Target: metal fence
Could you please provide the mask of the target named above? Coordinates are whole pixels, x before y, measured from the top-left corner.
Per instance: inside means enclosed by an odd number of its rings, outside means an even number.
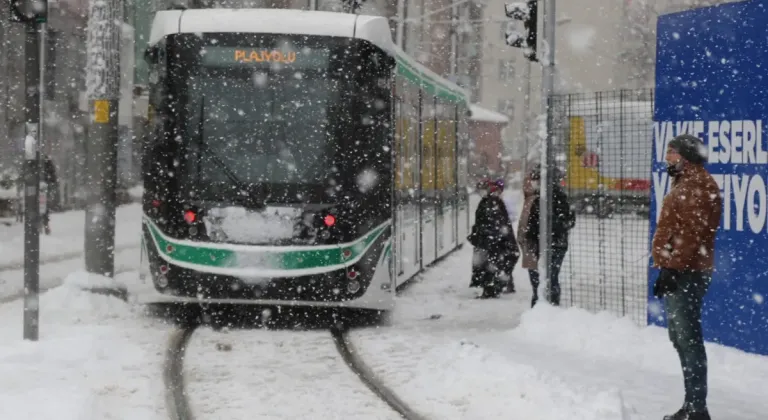
[[[639,324],[645,324],[646,320],[650,189],[650,173],[652,134],[653,90],[633,90],[578,94],[556,95],[552,97],[550,121],[552,125],[555,159],[565,175],[563,182],[577,216],[577,225],[571,232],[569,249],[560,275],[563,305],[575,306],[594,311],[606,311],[631,318]]]

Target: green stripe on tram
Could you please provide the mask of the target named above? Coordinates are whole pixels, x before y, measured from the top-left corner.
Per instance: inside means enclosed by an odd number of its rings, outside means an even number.
[[[442,84],[428,75],[415,68],[403,58],[399,56],[397,58],[397,70],[399,74],[411,83],[420,85],[429,93],[443,99],[453,102],[465,102],[466,98],[464,93],[451,88]]]
[[[162,233],[159,228],[146,216],[144,220],[157,246],[159,252],[172,261],[203,266],[223,268],[238,268],[244,266],[256,266],[270,269],[291,270],[298,270],[337,266],[359,258],[372,243],[384,232],[391,222],[384,223],[351,243],[341,244],[337,247],[327,247],[315,250],[309,249],[286,250],[281,252],[262,250],[269,247],[255,247],[251,250],[241,251],[224,247],[207,247],[205,242],[192,245],[185,241],[175,240]]]

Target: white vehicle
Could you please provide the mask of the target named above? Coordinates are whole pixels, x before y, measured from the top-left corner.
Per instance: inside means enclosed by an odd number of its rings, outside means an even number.
[[[426,69],[394,47],[386,18],[340,13],[269,9],[166,10],[156,14],[146,56],[150,66],[149,118],[153,136],[145,146],[141,275],[138,284],[129,285],[129,292],[142,302],[189,302],[342,307],[384,312],[393,308],[395,289],[433,262],[459,246],[468,234],[469,212],[466,178],[468,99],[464,91]]]

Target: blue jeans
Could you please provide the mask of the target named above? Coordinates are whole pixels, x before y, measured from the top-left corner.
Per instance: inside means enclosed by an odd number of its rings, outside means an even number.
[[[552,305],[559,306],[560,304],[560,297],[561,291],[559,281],[559,275],[565,256],[567,252],[567,248],[551,248],[551,264],[549,268],[550,281],[549,288],[547,291],[547,299]],[[538,289],[540,282],[538,270],[529,269],[529,278],[533,289],[532,304],[532,308],[538,302]]]
[[[693,411],[698,412],[705,411],[707,407],[706,400],[708,391],[707,382],[707,357],[704,344],[701,320],[703,301],[711,281],[711,276],[708,272],[682,272],[676,279],[679,288],[664,298],[664,304],[667,315],[668,331],[669,337],[679,356],[683,373],[685,392],[685,404]]]

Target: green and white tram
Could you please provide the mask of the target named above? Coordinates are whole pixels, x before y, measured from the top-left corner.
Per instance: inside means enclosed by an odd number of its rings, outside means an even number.
[[[141,276],[128,290],[140,302],[184,302],[347,307],[383,311],[392,310],[395,289],[430,264],[459,246],[467,235],[469,219],[466,181],[468,103],[465,92],[419,65],[394,46],[386,18],[350,14],[268,9],[208,9],[159,11],[153,23],[146,59],[150,63],[149,136],[143,151],[144,181]]]

